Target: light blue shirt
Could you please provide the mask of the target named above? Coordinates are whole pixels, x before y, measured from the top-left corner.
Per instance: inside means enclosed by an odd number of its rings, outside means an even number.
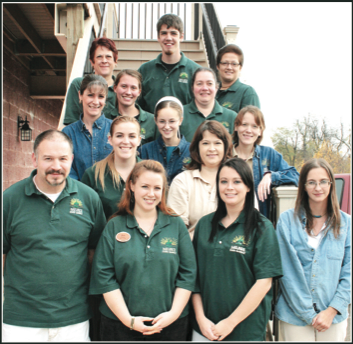
[[[281,252],[281,256],[284,276],[279,280],[280,288],[275,310],[276,317],[281,320],[290,324],[298,326],[310,325],[317,314],[331,306],[339,312],[333,319],[333,324],[340,323],[348,317],[348,306],[351,301],[350,293],[351,289],[351,216],[341,211],[341,223],[340,234],[336,240],[333,231],[329,228],[325,230],[324,235],[317,249],[309,245],[308,236],[305,229],[306,219],[303,212],[299,219],[294,213],[294,208],[282,213],[276,226],[276,230]]]
[[[73,143],[74,151],[74,158],[69,176],[74,179],[81,180],[82,177],[85,171],[95,163],[102,160],[110,154],[112,150],[112,147],[108,141],[108,136],[112,120],[108,119],[102,114],[94,123],[92,127],[92,136],[82,120],[82,113],[78,121],[77,121],[65,127],[62,131],[70,137]]]

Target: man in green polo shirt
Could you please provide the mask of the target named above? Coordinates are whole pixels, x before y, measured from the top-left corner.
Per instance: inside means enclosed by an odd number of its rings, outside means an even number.
[[[73,146],[69,136],[57,130],[49,130],[38,135],[34,143],[33,164],[35,168],[29,177],[15,184],[6,190],[3,195],[3,235],[4,291],[2,339],[7,342],[25,342],[29,340],[36,342],[49,341],[65,342],[89,341],[89,319],[91,315],[88,299],[89,265],[101,233],[106,223],[102,205],[98,196],[92,189],[81,183],[68,177],[73,159]]]
[[[184,39],[183,26],[182,20],[176,15],[172,14],[166,14],[160,18],[157,24],[158,40],[162,49],[162,53],[155,59],[145,63],[138,69],[143,78],[142,91],[142,95],[138,102],[143,109],[153,114],[155,105],[159,99],[165,96],[173,96],[179,99],[183,105],[187,104],[192,100],[189,85],[193,72],[201,66],[187,58],[180,50],[180,42]]]
[[[250,86],[240,82],[239,77],[244,61],[243,51],[235,44],[229,44],[219,49],[216,60],[218,72],[221,84],[216,96],[217,101],[223,106],[238,113],[242,108],[248,105],[253,105],[260,108],[260,103],[259,98],[255,90]]]
[[[110,113],[115,109],[116,99],[116,95],[113,88],[114,82],[113,70],[118,60],[118,52],[115,43],[110,39],[103,37],[99,38],[96,38],[92,43],[90,50],[90,62],[96,75],[100,75],[105,78],[108,84],[108,93],[105,106],[103,112],[106,118],[111,119]],[[78,94],[83,77],[79,77],[74,79],[70,85],[66,95],[66,107],[65,111],[64,124],[68,125],[77,121],[82,113],[83,112],[82,105],[79,100]]]

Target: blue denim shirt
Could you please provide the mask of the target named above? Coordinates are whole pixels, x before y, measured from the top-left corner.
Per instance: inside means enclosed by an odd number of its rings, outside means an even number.
[[[159,162],[163,165],[166,170],[168,181],[169,186],[175,176],[185,170],[184,165],[189,163],[191,161],[189,149],[190,143],[185,140],[184,136],[182,136],[178,146],[174,150],[170,159],[169,163],[167,163],[167,149],[165,144],[161,136],[154,141],[146,144],[139,148],[139,151],[141,159],[150,159],[155,160]]]
[[[65,127],[62,131],[70,137],[73,142],[74,152],[74,158],[69,176],[74,179],[81,180],[82,177],[86,169],[90,167],[95,163],[103,159],[111,153],[112,147],[108,141],[108,136],[112,120],[108,119],[102,114],[94,123],[92,127],[92,136],[82,121],[82,113],[78,121],[77,121]]]
[[[275,310],[276,317],[285,322],[298,326],[310,325],[314,317],[320,312],[331,306],[339,312],[333,319],[334,324],[341,322],[348,317],[348,305],[351,301],[350,293],[351,289],[351,216],[341,211],[341,225],[339,238],[335,239],[333,232],[330,228],[325,230],[324,235],[317,249],[315,249],[308,244],[308,236],[305,229],[306,219],[303,212],[299,218],[294,215],[294,208],[282,213],[276,226],[276,230],[280,248],[284,275],[279,281],[280,289]],[[315,312],[314,303],[316,307]]]
[[[295,168],[296,167],[289,166],[287,162],[283,159],[282,155],[272,148],[271,147],[256,145],[254,153],[253,162],[253,172],[256,195],[257,195],[258,186],[264,176],[265,172],[271,172],[271,178],[272,186],[278,186],[284,184],[293,184],[298,185],[299,178],[299,174]],[[259,205],[259,210],[264,216],[269,217],[270,207],[270,197],[268,197],[263,203],[258,199]]]

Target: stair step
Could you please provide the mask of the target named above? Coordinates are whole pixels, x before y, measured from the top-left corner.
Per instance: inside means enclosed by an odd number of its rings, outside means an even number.
[[[123,69],[132,69],[136,70],[144,63],[150,61],[148,60],[135,60],[129,59],[131,60],[125,60],[119,59],[118,62],[117,66],[114,70],[114,72],[115,76],[118,72],[119,71]],[[208,64],[206,60],[204,59],[202,60],[195,60],[195,62],[202,66],[207,67],[208,67]]]
[[[134,60],[138,59],[143,60],[150,60],[155,58],[161,53],[160,49],[159,51],[155,50],[144,50],[140,51],[134,50],[118,50],[118,58],[119,60],[124,59],[129,59]],[[203,51],[183,51],[186,56],[192,60],[201,60],[205,58],[205,55]]]
[[[130,49],[134,50],[143,49],[154,49],[161,50],[160,43],[156,40],[137,40],[121,39],[119,40],[114,40],[115,43],[118,50],[121,49]],[[179,44],[181,45],[180,46],[181,50],[188,49],[199,50],[200,46],[199,42],[197,41],[184,41]]]

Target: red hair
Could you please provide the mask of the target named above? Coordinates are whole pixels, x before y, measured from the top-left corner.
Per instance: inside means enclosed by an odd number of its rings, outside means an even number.
[[[136,184],[137,179],[142,173],[146,171],[150,171],[158,174],[162,176],[163,182],[163,189],[161,201],[157,206],[164,214],[174,216],[178,216],[173,209],[169,208],[166,203],[167,184],[167,180],[165,171],[161,163],[153,160],[143,160],[135,165],[135,166],[127,179],[125,186],[125,192],[123,196],[118,205],[118,211],[111,216],[109,220],[117,216],[122,215],[126,215],[128,214],[133,215],[133,211],[136,203],[132,199],[132,195],[131,184]]]
[[[113,53],[114,62],[117,62],[118,56],[118,51],[115,44],[112,40],[105,37],[100,37],[102,38],[97,38],[92,42],[90,50],[90,59],[93,63],[94,62],[95,52],[98,47],[99,46],[103,46],[112,51]]]

